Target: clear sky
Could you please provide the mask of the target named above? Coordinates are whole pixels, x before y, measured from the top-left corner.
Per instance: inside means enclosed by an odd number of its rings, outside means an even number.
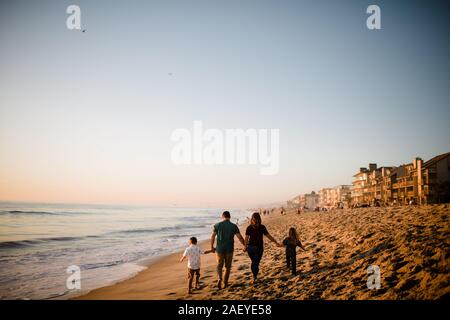
[[[300,193],[341,184],[349,184],[357,169],[373,161],[381,165],[400,165],[419,155],[425,160],[450,150],[450,68],[449,1],[262,1],[251,0],[229,1],[200,0],[160,1],[59,1],[1,1],[0,9],[0,200],[53,202],[114,203],[201,206],[245,206],[286,200]],[[191,128],[194,120],[201,120],[207,128],[280,128],[280,170],[278,175],[260,176],[258,166],[175,166],[171,161],[171,134],[175,128]],[[80,5],[83,33],[66,29],[66,7],[71,4]],[[366,28],[366,7],[374,3],[381,7],[382,30],[371,31]]]

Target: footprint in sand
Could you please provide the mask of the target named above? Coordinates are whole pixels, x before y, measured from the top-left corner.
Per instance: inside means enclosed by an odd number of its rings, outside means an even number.
[[[356,278],[352,280],[352,284],[357,287],[364,286],[366,285],[366,282],[361,278]]]
[[[407,264],[409,263],[406,261],[402,261],[395,263],[393,266],[393,270],[397,270],[401,268]]]
[[[240,282],[238,283],[236,283],[232,284],[232,287],[238,288],[246,286],[245,285],[245,284]]]
[[[373,233],[370,233],[366,235],[363,236],[362,239],[367,239],[371,237],[375,234],[375,232],[371,232]]]
[[[404,280],[403,280],[398,283],[396,287],[397,290],[402,291],[406,291],[411,289],[419,284],[420,282],[419,280],[411,279],[412,278]]]
[[[332,289],[333,294],[337,294],[338,293],[346,287],[346,285],[341,285],[337,287],[333,290]]]

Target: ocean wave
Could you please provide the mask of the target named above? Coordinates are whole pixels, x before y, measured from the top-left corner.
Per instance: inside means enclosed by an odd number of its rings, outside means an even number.
[[[0,215],[4,215],[8,214],[13,215],[22,215],[20,214],[27,215],[57,215],[61,213],[42,211],[28,211],[14,210],[10,210],[8,211],[0,211]]]
[[[75,237],[58,237],[40,238],[28,240],[9,241],[1,242],[0,243],[0,249],[16,248],[29,247],[46,243],[53,242],[59,242],[72,241],[81,240],[89,238],[96,238],[99,236],[95,236],[91,235],[93,236]]]
[[[53,242],[58,242],[77,241],[84,240],[92,238],[101,238],[102,236],[115,235],[145,234],[148,233],[156,233],[173,232],[168,236],[171,238],[177,238],[183,236],[187,233],[181,234],[177,231],[182,230],[186,230],[193,229],[204,228],[208,225],[202,224],[197,225],[180,226],[153,228],[130,229],[115,231],[108,233],[100,235],[76,236],[36,238],[36,239],[9,241],[0,242],[0,249],[9,249],[29,247],[46,244]]]
[[[170,235],[167,235],[168,238],[177,238],[186,236],[188,230],[193,229],[204,228],[208,226],[204,224],[197,224],[199,225],[180,226],[153,228],[130,229],[124,230],[115,231],[108,233],[100,235],[75,236],[57,237],[52,237],[40,238],[24,240],[8,241],[0,242],[0,249],[10,249],[30,247],[46,244],[54,242],[58,243],[59,242],[77,241],[84,240],[94,238],[100,238],[104,236],[113,235],[111,234],[118,235],[145,234],[150,233],[165,233],[170,232]],[[180,229],[184,231],[183,234],[179,233]]]
[[[110,267],[122,264],[127,262],[128,261],[121,260],[118,260],[114,261],[99,263],[93,263],[85,264],[81,266],[81,270],[86,270],[93,269]]]
[[[171,227],[151,228],[145,228],[131,229],[116,231],[113,233],[126,234],[147,233],[167,232],[180,230],[184,229],[186,230],[191,229],[204,228],[210,225],[208,224],[197,224],[195,225],[185,225],[179,226],[181,225]]]
[[[21,216],[19,215],[28,216],[34,216],[32,215],[41,216],[46,216],[50,215],[54,216],[63,215],[63,216],[68,215],[75,215],[94,214],[89,212],[75,211],[77,212],[71,211],[43,211],[23,210],[7,210],[5,211],[0,211],[0,215],[14,215]]]

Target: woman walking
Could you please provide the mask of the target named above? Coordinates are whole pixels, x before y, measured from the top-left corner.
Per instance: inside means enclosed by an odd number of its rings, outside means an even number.
[[[266,228],[262,223],[260,214],[258,212],[254,212],[251,218],[250,225],[247,227],[245,241],[248,254],[252,262],[251,265],[251,270],[253,274],[253,282],[256,282],[259,271],[259,266],[261,259],[263,255],[264,248],[263,237],[264,235],[277,245],[277,246],[282,247],[269,233]]]

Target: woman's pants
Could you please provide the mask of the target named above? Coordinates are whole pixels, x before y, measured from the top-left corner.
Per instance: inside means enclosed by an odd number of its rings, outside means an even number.
[[[259,272],[259,266],[261,259],[263,255],[263,246],[250,246],[250,244],[247,248],[248,254],[252,262],[251,265],[251,270],[253,274],[253,277],[256,279]]]

